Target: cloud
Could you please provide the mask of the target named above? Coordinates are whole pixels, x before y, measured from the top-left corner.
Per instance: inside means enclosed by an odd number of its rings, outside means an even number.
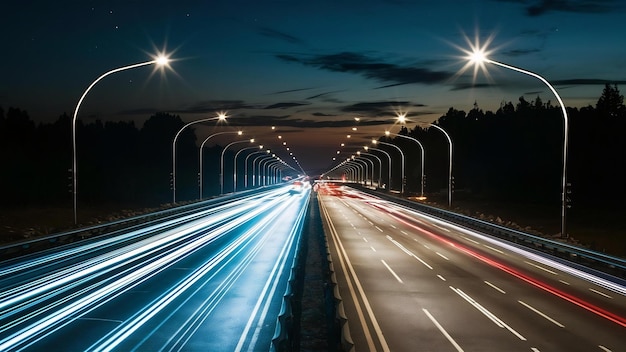
[[[276,30],[268,27],[260,27],[259,29],[259,33],[264,36],[281,40],[293,44],[304,44],[304,41],[298,38],[293,36]]]
[[[298,89],[294,89],[281,91],[270,93],[271,94],[282,94],[294,92],[303,91],[314,89],[315,88],[300,88]]]
[[[563,80],[557,80],[549,81],[554,85],[595,85],[616,84],[626,84],[626,80],[617,80],[595,79],[567,79]]]
[[[414,104],[406,101],[402,102],[397,102],[383,101],[381,102],[363,102],[350,105],[341,108],[341,111],[346,112],[355,113],[361,113],[365,115],[372,116],[396,116],[396,111],[402,108],[411,107],[415,106]]]
[[[505,56],[512,57],[517,57],[525,55],[533,54],[538,53],[542,50],[539,49],[513,49],[515,50],[511,50],[503,52],[501,53]]]
[[[550,12],[563,12],[582,13],[586,14],[591,13],[609,13],[620,7],[618,1],[612,0],[529,0],[495,0],[498,2],[504,2],[519,3],[525,5],[526,15],[532,17],[540,16]]]
[[[358,53],[350,52],[342,52],[342,53],[311,56],[300,56],[285,54],[279,54],[275,56],[284,61],[298,63],[324,70],[335,72],[341,72],[357,74],[370,79],[395,85],[419,83],[426,84],[432,84],[441,83],[454,74],[450,72],[440,71],[434,71],[424,68],[409,66],[401,66],[397,64],[389,63]]]
[[[493,84],[483,83],[455,83],[451,91],[455,91],[467,89],[480,88],[484,88],[494,86]]]
[[[298,106],[309,105],[308,103],[275,103],[277,104],[273,104],[266,107],[263,109],[284,109]]]

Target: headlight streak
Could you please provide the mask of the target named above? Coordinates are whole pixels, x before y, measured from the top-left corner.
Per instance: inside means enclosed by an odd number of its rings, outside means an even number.
[[[9,316],[20,312],[19,308],[27,308],[48,297],[47,293],[54,295],[72,289],[75,285],[66,286],[72,283],[80,283],[82,278],[92,279],[96,276],[102,276],[126,264],[125,261],[130,259],[139,260],[150,256],[156,251],[161,251],[163,246],[171,245],[184,240],[212,224],[226,219],[233,218],[239,214],[255,207],[257,203],[249,203],[243,208],[232,209],[216,218],[208,218],[201,220],[197,220],[180,228],[173,229],[154,237],[146,239],[132,245],[113,251],[53,274],[48,275],[31,283],[16,287],[10,291],[18,294],[0,302],[0,315],[3,319]],[[12,310],[5,310],[8,306]],[[0,327],[0,332],[4,331]]]
[[[293,244],[299,232],[301,232],[304,216],[309,206],[301,205],[299,214],[297,216],[296,220],[291,229],[288,236],[288,240],[282,248],[277,261],[272,270],[270,276],[265,285],[252,314],[234,351],[241,351],[249,330],[254,319],[263,300],[265,300],[261,315],[259,316],[255,330],[249,343],[247,351],[251,352],[257,350],[256,343],[268,312],[272,297],[274,297],[281,275],[284,271],[285,266],[290,253],[289,248],[292,252],[296,248]],[[308,202],[310,194],[310,186],[300,196],[301,200]],[[271,281],[273,281],[269,294],[266,293]]]
[[[255,198],[265,198],[278,195],[285,191],[276,190],[269,194],[265,193],[263,195],[245,199],[240,199],[205,210],[173,219],[164,221],[154,225],[112,237],[98,240],[97,242],[89,243],[60,251],[56,250],[52,253],[35,260],[31,259],[21,262],[9,265],[4,268],[0,267],[0,278],[14,274],[35,267],[41,267],[47,263],[57,264],[59,259],[70,258],[79,254],[83,255],[88,253],[93,250],[100,250],[104,247],[111,245],[118,245],[125,240],[132,240],[138,236],[142,236],[154,231],[161,231],[165,228],[181,224],[225,210],[229,208],[233,208],[250,201]],[[0,292],[0,298],[6,293],[7,292]]]
[[[234,259],[233,252],[241,252],[245,247],[241,244],[259,234],[261,229],[267,226],[266,219],[279,216],[288,202],[283,202],[282,206],[276,208],[266,217],[255,223],[253,227],[234,241],[224,250],[219,253],[217,257],[213,258],[204,265],[193,272],[168,291],[145,307],[134,316],[88,349],[90,351],[110,351],[114,349],[133,333],[171,303],[182,294],[215,268],[219,264],[226,259],[226,262],[206,280],[204,284],[206,284],[229,262]],[[234,279],[238,278],[237,272],[241,273],[246,264],[238,264],[239,269],[235,269]],[[269,208],[273,207],[273,203],[268,203],[259,213],[266,211]],[[184,326],[188,324],[189,320],[183,325]],[[201,288],[199,287],[196,292]]]
[[[73,299],[89,292],[100,286],[107,285],[91,293],[68,306],[62,307],[54,314],[50,314],[10,335],[3,337],[0,341],[0,349],[11,348],[22,345],[37,335],[42,334],[56,325],[56,329],[67,324],[70,320],[62,321],[72,316],[76,318],[80,311],[83,315],[87,308],[93,309],[142,282],[189,253],[208,242],[217,235],[225,232],[251,218],[257,211],[248,212],[237,218],[232,222],[215,231],[211,232],[211,236],[206,236],[199,239],[195,239],[181,248],[159,258],[149,264],[139,263],[134,267],[125,270],[115,276],[116,278],[128,273],[127,277],[113,281],[113,277],[96,283],[82,289],[76,293],[67,295],[53,303],[40,309],[18,321],[4,325],[1,332],[33,319],[47,311],[68,303]],[[122,267],[121,261],[133,259],[137,260],[153,253],[155,248],[168,242],[167,235],[161,235],[160,241],[145,241],[146,246],[153,251],[136,248],[130,251],[117,252],[113,257],[109,256],[107,260],[100,259],[91,261],[91,265],[82,264],[81,268],[89,273],[76,274],[66,270],[65,276],[59,275],[61,283],[74,287],[82,282],[81,277],[87,280],[90,273],[96,275],[103,275],[95,272],[106,267],[118,263],[117,269]],[[10,302],[20,309],[25,307],[24,299],[35,298],[30,304],[43,304],[44,299],[49,299],[66,291],[58,283],[35,288],[17,299],[11,297]],[[202,221],[198,224],[188,225],[183,235],[171,229],[171,236],[177,236],[178,241],[193,236],[212,221]],[[256,207],[263,200],[258,200],[254,202],[247,201],[248,205],[245,210]],[[242,212],[241,208],[228,216],[232,217]],[[2,320],[7,318],[5,310],[0,316]],[[49,292],[47,297],[38,297],[44,292]],[[8,307],[7,301],[2,301],[4,308]],[[273,198],[281,192],[274,192]],[[28,345],[36,342],[31,340]],[[67,280],[70,276],[74,280]]]

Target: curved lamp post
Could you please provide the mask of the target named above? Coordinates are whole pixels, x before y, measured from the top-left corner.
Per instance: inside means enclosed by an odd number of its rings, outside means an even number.
[[[217,117],[214,117],[196,120],[188,123],[179,129],[174,138],[172,144],[172,189],[173,203],[176,203],[176,142],[179,136],[184,129],[191,125],[203,122],[212,121],[216,120],[225,121],[227,116],[221,112]]]
[[[382,163],[381,159],[377,156],[373,154],[365,152],[359,152],[358,151],[359,155],[364,155],[371,156],[377,159],[379,163],[379,175],[378,182],[378,186],[379,188],[381,184],[382,174]]]
[[[537,78],[541,81],[548,87],[558,100],[564,120],[564,130],[562,152],[562,171],[561,184],[562,188],[561,201],[561,236],[567,239],[566,224],[567,196],[567,159],[569,126],[567,110],[560,96],[554,87],[544,78],[538,74],[513,66],[489,59],[486,57],[486,53],[482,50],[475,50],[469,55],[468,59],[476,64],[481,66],[485,63],[489,63]]]
[[[452,172],[453,144],[451,139],[448,133],[442,128],[436,125],[430,123],[429,127],[434,127],[442,132],[447,138],[449,145],[449,167],[448,190],[448,205],[451,209],[452,199],[452,185],[453,179]]]
[[[261,186],[260,172],[257,173],[255,170],[256,168],[256,161],[260,159],[264,159],[270,157],[271,157],[275,154],[270,155],[271,151],[272,150],[266,150],[266,155],[261,155],[253,159],[252,164],[252,187],[259,186]],[[260,163],[259,161],[259,165],[260,167]]]
[[[385,135],[387,136],[391,135],[411,140],[417,143],[420,148],[421,154],[421,198],[425,197],[424,196],[424,152],[425,154],[424,148],[420,141],[412,137],[407,136],[389,132],[391,131],[385,131]],[[399,116],[399,121],[401,120]],[[402,121],[404,121],[403,118]]]
[[[387,190],[391,190],[392,176],[391,172],[392,160],[390,154],[385,151],[381,149],[365,146],[364,145],[364,149],[367,151],[371,150],[380,152],[386,155],[388,159],[389,162],[388,167],[388,180],[389,186],[388,184]]]
[[[222,151],[221,155],[220,166],[220,195],[224,194],[224,156],[227,149],[231,146],[237,144],[249,142],[250,143],[254,143],[254,139],[250,139],[250,140],[237,141],[229,143]]]
[[[203,152],[204,146],[207,142],[210,139],[215,136],[225,134],[229,134],[236,133],[240,136],[244,133],[241,131],[226,131],[224,132],[219,132],[209,135],[202,143],[199,148],[199,191],[200,199],[204,198],[203,197]]]
[[[263,150],[265,151],[260,151],[249,153],[246,157],[244,161],[244,188],[247,189],[248,187],[248,162],[249,158],[253,155],[260,154],[270,153],[270,150]],[[254,180],[254,173],[252,176],[254,182]],[[253,182],[253,187],[254,185],[254,183]]]
[[[401,156],[401,194],[405,194],[404,178],[405,180],[405,158],[404,154],[401,149],[397,146],[393,144],[379,141],[373,139],[372,142],[374,144],[380,144],[395,147],[399,152]]]
[[[263,149],[263,145],[259,145],[259,146],[248,147],[240,149],[235,155],[234,157],[233,178],[234,185],[233,186],[233,192],[236,192],[237,186],[237,177],[236,179],[237,171],[237,158],[240,153],[246,150],[257,149]],[[244,168],[244,173],[246,172]],[[243,178],[247,178],[247,175],[246,177]]]
[[[374,172],[374,162],[371,160],[362,156],[360,151],[357,151],[357,156],[356,158],[361,160],[366,161],[370,163],[372,168],[371,169],[370,187],[373,186]]]
[[[168,65],[170,59],[166,56],[162,55],[153,60],[117,68],[104,73],[89,85],[80,98],[75,108],[72,120],[72,157],[73,161],[72,168],[72,176],[73,186],[72,190],[73,196],[73,206],[74,224],[77,225],[77,163],[76,132],[76,122],[80,106],[88,93],[98,82],[107,76],[117,72],[154,64],[162,67]]]

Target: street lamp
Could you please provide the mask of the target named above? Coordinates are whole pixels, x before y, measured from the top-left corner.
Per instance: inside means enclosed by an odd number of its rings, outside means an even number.
[[[275,154],[271,154],[271,150],[267,149],[265,153],[267,155],[261,155],[253,159],[252,164],[252,187],[259,186],[261,186],[260,172],[259,171],[259,176],[257,176],[257,172],[255,172],[256,166],[256,162],[257,160],[271,157]],[[260,167],[260,163],[259,161],[259,165]],[[254,154],[256,153],[251,153]]]
[[[218,120],[221,121],[225,121],[227,117],[224,113],[219,113],[217,117],[206,118],[193,121],[186,124],[181,128],[179,130],[176,134],[173,140],[172,145],[172,187],[173,203],[176,203],[176,142],[179,136],[184,129],[191,125],[203,122]]]
[[[234,158],[233,179],[234,184],[233,188],[233,192],[236,192],[237,182],[236,173],[237,175],[237,158],[240,153],[246,150],[254,149],[258,149],[262,150],[264,148],[263,144],[258,146],[248,147],[240,149],[235,155]],[[247,179],[247,175],[245,175],[245,167],[244,169],[244,179]]]
[[[388,167],[388,182],[389,184],[387,188],[389,191],[391,188],[392,179],[391,176],[392,160],[390,154],[385,151],[381,149],[374,148],[366,146],[364,146],[364,149],[367,151],[371,150],[380,152],[386,155],[388,159],[389,162]]]
[[[398,150],[401,156],[401,194],[405,194],[404,178],[405,180],[405,159],[404,154],[401,149],[397,146],[393,144],[379,141],[378,141],[374,139],[372,141],[373,144],[380,144],[389,146],[394,147]]]
[[[204,198],[203,197],[203,154],[204,146],[208,141],[210,139],[215,136],[225,134],[229,134],[236,133],[240,136],[244,133],[241,131],[225,131],[223,132],[219,132],[209,135],[201,144],[199,148],[199,189],[200,199]]]
[[[537,78],[547,86],[555,96],[559,102],[564,121],[564,130],[562,152],[562,171],[561,184],[562,188],[561,201],[561,236],[565,238],[569,238],[566,229],[567,191],[567,161],[568,141],[569,127],[567,110],[560,96],[554,87],[544,78],[538,74],[513,66],[489,59],[486,52],[479,48],[473,48],[473,51],[468,53],[467,59],[472,63],[479,66],[484,69],[484,63],[489,63]]]
[[[72,122],[72,145],[73,151],[72,156],[73,160],[72,169],[72,176],[73,186],[72,190],[73,196],[73,206],[74,224],[77,225],[77,159],[76,136],[76,122],[80,106],[85,97],[95,84],[107,76],[114,73],[135,68],[154,64],[160,67],[168,66],[169,62],[169,57],[164,55],[159,55],[159,56],[150,61],[139,63],[117,68],[104,73],[89,85],[80,98],[74,111]]]
[[[415,138],[399,134],[393,133],[389,131],[385,131],[385,135],[387,136],[391,135],[402,138],[409,139],[417,143],[420,148],[421,154],[421,196],[419,197],[423,198],[424,196],[424,149],[422,144],[416,139]],[[403,114],[398,117],[398,121],[406,121]]]
[[[371,156],[377,159],[379,163],[379,170],[378,185],[379,189],[381,185],[382,173],[382,163],[381,159],[377,156],[373,154],[365,152],[359,152],[361,151],[357,152],[360,155],[364,155]]]
[[[448,205],[451,209],[452,201],[452,182],[453,184],[452,168],[453,146],[452,141],[448,133],[442,128],[437,125],[431,124],[430,123],[429,127],[434,127],[442,132],[447,138],[449,145],[449,167],[448,190]]]
[[[225,146],[225,147],[222,151],[221,155],[220,168],[220,195],[224,194],[224,156],[227,149],[231,146],[236,144],[245,143],[247,142],[254,143],[255,139],[251,139],[248,141],[244,140],[242,141],[238,141],[232,142]]]
[[[361,159],[370,163],[372,167],[371,171],[370,186],[371,187],[373,186],[374,172],[374,165],[373,161],[369,159],[362,156],[360,155],[363,154],[359,151],[357,151],[357,157],[355,158]]]
[[[270,150],[263,150],[265,151],[260,151],[249,153],[246,157],[244,161],[244,189],[248,189],[248,162],[249,158],[253,155],[270,153]],[[252,186],[254,186],[254,172],[252,175],[253,182]]]

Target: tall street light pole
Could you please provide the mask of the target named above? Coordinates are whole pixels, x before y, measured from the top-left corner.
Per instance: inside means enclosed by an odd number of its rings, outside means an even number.
[[[385,188],[388,190],[391,190],[391,186],[392,180],[391,176],[392,176],[391,172],[392,166],[392,160],[390,154],[385,151],[381,149],[366,146],[363,148],[367,151],[371,150],[380,152],[386,155],[388,159],[389,163],[388,166],[388,181],[389,185]]]
[[[237,158],[240,153],[246,150],[257,149],[258,149],[262,150],[264,146],[260,145],[258,146],[242,148],[235,154],[234,158],[233,177],[233,192],[236,192],[237,188],[237,176],[236,178],[237,172]],[[248,176],[244,176],[244,180],[246,177]],[[244,167],[244,171],[245,173],[245,169]],[[245,189],[245,184],[244,187]]]
[[[249,142],[250,143],[254,143],[254,139],[250,139],[249,141],[245,140],[232,142],[225,146],[226,147],[222,150],[220,164],[220,195],[224,194],[224,156],[227,149],[231,146],[237,144]]]
[[[153,60],[117,68],[104,73],[89,85],[80,98],[74,111],[72,122],[72,145],[73,151],[72,156],[73,160],[72,169],[72,176],[73,186],[72,190],[73,196],[73,206],[74,224],[77,225],[77,159],[76,136],[76,122],[80,106],[89,91],[101,80],[107,76],[117,72],[154,64],[155,64],[161,67],[168,65],[169,59],[167,56],[161,55]]]
[[[208,141],[210,139],[215,136],[225,134],[237,133],[240,137],[243,133],[242,131],[226,131],[224,132],[219,132],[209,135],[202,143],[199,148],[199,191],[200,199],[204,198],[203,197],[203,150],[205,145]]]
[[[561,184],[562,188],[561,199],[561,237],[568,238],[566,227],[567,197],[567,163],[568,141],[569,127],[567,110],[560,96],[554,87],[544,78],[536,73],[513,66],[489,59],[486,57],[486,53],[482,50],[475,50],[469,55],[468,59],[477,65],[482,65],[485,63],[489,63],[537,78],[541,81],[548,87],[558,100],[564,120],[564,129],[562,151],[562,171]]]
[[[404,186],[405,180],[405,158],[404,154],[401,149],[397,146],[393,144],[374,140],[372,140],[373,145],[374,144],[380,144],[390,146],[396,148],[399,152],[401,156],[401,194],[405,194],[405,184]]]
[[[419,197],[423,198],[424,196],[424,177],[425,179],[424,170],[424,148],[420,141],[412,137],[407,136],[389,132],[391,131],[385,131],[385,135],[387,136],[391,135],[411,140],[417,143],[420,148],[421,154],[421,196]]]
[[[176,142],[181,132],[189,126],[195,124],[203,122],[212,121],[216,120],[225,121],[227,116],[221,112],[217,117],[206,118],[193,121],[186,124],[177,132],[173,140],[172,145],[172,187],[173,203],[176,203]]]
[[[453,149],[453,144],[451,139],[448,133],[442,128],[437,125],[433,124],[428,125],[437,129],[441,131],[446,137],[448,141],[449,145],[449,166],[448,189],[448,207],[451,208],[452,204],[452,186],[453,180],[452,171]]]

